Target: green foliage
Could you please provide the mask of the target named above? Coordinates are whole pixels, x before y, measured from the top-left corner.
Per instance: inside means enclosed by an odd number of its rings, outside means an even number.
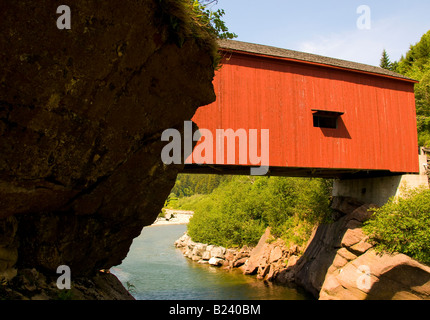
[[[177,178],[175,185],[171,192],[179,198],[184,197],[188,197],[197,194],[209,194],[213,192],[220,184],[223,181],[229,180],[232,177],[217,175],[188,174],[180,174]]]
[[[195,207],[201,200],[207,196],[208,195],[204,195],[196,194],[189,197],[187,197],[179,198],[177,202],[173,204],[170,208],[172,209],[183,210],[188,210],[193,211]]]
[[[73,294],[72,290],[61,290],[58,292],[57,299],[60,300],[73,300]]]
[[[202,1],[195,0],[191,0],[193,7],[194,16],[196,24],[200,25],[202,28],[206,29],[208,33],[214,36],[219,39],[233,39],[237,37],[237,35],[228,31],[229,30],[222,19],[226,12],[222,9],[215,11],[208,9],[208,6],[216,1],[210,1],[200,0]]]
[[[408,190],[403,198],[392,199],[385,205],[378,209],[373,209],[374,214],[370,220],[365,223],[363,229],[377,245],[378,250],[393,253],[403,253],[425,264],[430,264],[430,189]]]
[[[205,0],[199,2],[198,0],[158,0],[161,8],[162,18],[170,27],[170,37],[179,47],[183,46],[186,40],[191,38],[195,40],[200,46],[208,49],[213,59],[213,65],[215,69],[219,68],[221,57],[218,51],[217,39],[232,39],[238,36],[228,31],[227,27],[222,19],[225,13],[222,9],[212,12],[207,6],[214,2]]]
[[[178,201],[178,197],[173,193],[171,193],[166,200],[164,206],[166,208],[170,208],[175,207]],[[164,213],[160,213],[161,218],[162,217],[164,217]]]
[[[314,227],[321,222],[325,222],[330,215],[330,182],[319,179],[285,178],[273,177],[232,177],[228,180],[222,182],[214,192],[206,196],[201,196],[186,209],[196,211],[188,226],[188,232],[194,241],[208,243],[230,247],[239,247],[245,245],[255,245],[267,227],[270,226],[274,236],[281,237],[288,242],[293,242],[301,245],[307,241]]]
[[[409,77],[420,81],[415,87],[415,91],[417,115],[418,129],[419,145],[430,147],[430,31],[428,31],[417,44],[411,46],[405,57],[402,57],[395,67],[395,71]]]
[[[385,69],[392,70],[392,64],[386,50],[384,48],[380,62],[380,67]]]
[[[403,56],[399,62],[398,71],[403,74],[407,74],[416,67],[419,70],[423,70],[429,62],[430,54],[430,30],[425,34],[424,34],[419,42],[414,45],[412,45],[404,58]]]
[[[419,136],[418,143],[419,141],[419,146],[423,146],[430,147],[430,116],[425,116],[417,115],[417,125]]]

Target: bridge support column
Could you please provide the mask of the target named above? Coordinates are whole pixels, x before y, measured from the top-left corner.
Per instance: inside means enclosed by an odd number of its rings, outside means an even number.
[[[351,197],[364,202],[381,206],[387,203],[390,198],[394,196],[401,196],[406,187],[411,189],[423,186],[429,188],[429,179],[425,172],[425,165],[427,165],[427,160],[425,156],[420,156],[420,174],[414,174],[393,176],[344,180],[335,180],[333,187],[333,196]]]
[[[404,175],[402,176],[397,176],[374,178],[343,180],[335,180],[333,187],[333,196],[351,197],[364,202],[381,206],[387,203],[390,198],[394,196],[401,196],[404,187],[409,188],[415,188],[421,186],[429,187],[427,175]]]

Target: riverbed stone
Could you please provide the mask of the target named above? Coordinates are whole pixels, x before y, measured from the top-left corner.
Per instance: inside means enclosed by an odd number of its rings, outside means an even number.
[[[234,262],[233,267],[237,268],[242,266],[247,262],[248,258],[244,257],[244,258],[239,259]]]
[[[207,249],[202,255],[202,259],[205,260],[209,260],[211,258],[211,254],[209,250],[208,252]]]
[[[216,246],[210,251],[211,253],[211,257],[222,259],[226,258],[225,257],[226,249],[224,247]]]
[[[193,261],[200,261],[201,259],[201,257],[193,254],[192,253],[191,258]]]
[[[223,264],[224,260],[219,258],[213,257],[209,260],[209,264],[213,266],[221,266]]]
[[[237,250],[235,249],[227,249],[226,252],[224,259],[229,261],[233,261],[235,258],[235,257]]]
[[[194,246],[192,254],[195,256],[202,257],[204,252],[206,251],[206,249],[207,245],[199,243]]]
[[[269,239],[270,235],[270,228],[267,228],[262,236],[259,241],[256,247],[251,251],[250,256],[250,257],[247,262],[244,269],[244,274],[249,274],[247,275],[253,274],[255,273],[260,265],[261,257],[266,247],[267,241]]]
[[[192,258],[193,254],[193,250],[189,249],[191,248],[186,248],[184,252],[184,256],[188,258]]]
[[[271,250],[269,258],[269,263],[273,263],[279,260],[283,257],[283,251],[281,247],[277,246]]]

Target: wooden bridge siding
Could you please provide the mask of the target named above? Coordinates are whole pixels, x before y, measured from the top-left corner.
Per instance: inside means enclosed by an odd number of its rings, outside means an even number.
[[[199,108],[193,119],[199,127],[209,129],[214,133],[216,129],[270,129],[270,165],[284,167],[389,170],[393,172],[418,172],[417,149],[417,137],[413,83],[355,72],[280,60],[235,53],[231,55],[215,78],[214,83],[217,101],[211,105]],[[345,112],[339,129],[328,129],[314,128],[311,109],[325,109]],[[240,162],[236,154],[236,163]]]

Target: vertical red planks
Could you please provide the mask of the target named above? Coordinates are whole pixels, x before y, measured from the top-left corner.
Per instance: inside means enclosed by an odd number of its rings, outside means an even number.
[[[224,61],[221,70],[215,74],[214,85],[218,100],[212,104],[198,109],[193,119],[199,127],[210,130],[215,137],[216,129],[246,129],[270,129],[270,166],[283,167],[348,169],[367,170],[389,170],[393,172],[406,173],[418,172],[417,149],[418,151],[413,82],[361,72],[302,62],[291,61],[234,52]],[[337,129],[325,129],[313,127],[312,109],[343,112]],[[236,152],[236,164],[239,164],[239,156]],[[214,150],[216,150],[216,139],[214,139]]]

